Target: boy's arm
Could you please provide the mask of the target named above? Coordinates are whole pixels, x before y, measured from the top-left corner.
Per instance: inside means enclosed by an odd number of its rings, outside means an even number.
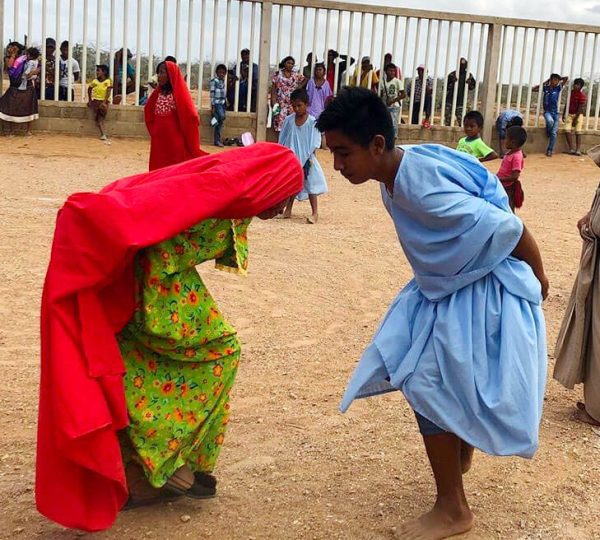
[[[494,160],[499,158],[498,154],[492,149],[491,151],[484,156],[480,158],[479,159],[480,162],[484,162]]]
[[[512,253],[512,256],[527,263],[532,269],[536,277],[540,282],[542,289],[542,298],[547,299],[549,287],[549,282],[544,270],[541,254],[534,238],[524,224],[521,238]]]
[[[88,101],[91,102],[92,100],[92,84],[88,85],[87,93],[88,95]]]
[[[105,99],[105,101],[108,105],[112,92],[113,88],[111,81],[111,85],[107,88]]]
[[[506,177],[508,176],[499,177],[500,180],[504,180],[515,181],[519,179],[521,171],[517,169],[512,171],[510,176]]]

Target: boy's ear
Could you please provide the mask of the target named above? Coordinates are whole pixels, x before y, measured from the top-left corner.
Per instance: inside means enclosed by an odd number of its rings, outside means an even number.
[[[385,136],[378,134],[372,140],[370,144],[371,148],[375,155],[382,155],[385,151],[386,145]]]

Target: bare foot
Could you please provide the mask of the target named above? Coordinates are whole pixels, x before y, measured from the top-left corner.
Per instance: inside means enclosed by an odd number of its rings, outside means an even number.
[[[473,516],[467,505],[457,513],[450,513],[440,507],[436,504],[432,510],[416,519],[405,524],[397,531],[396,537],[403,540],[440,540],[464,533],[470,530],[473,525]]]
[[[282,215],[282,219],[291,219],[292,215],[291,210],[290,211],[286,210]]]
[[[308,224],[316,224],[318,221],[318,214],[312,214],[311,216],[306,219]]]
[[[474,450],[473,446],[470,445],[464,441],[461,441],[461,466],[462,474],[466,474],[471,468],[473,459]]]
[[[574,420],[580,422],[592,425],[593,426],[600,426],[600,422],[591,416],[587,411],[585,407],[585,404],[581,402],[577,402],[577,410],[574,412],[573,417]]]

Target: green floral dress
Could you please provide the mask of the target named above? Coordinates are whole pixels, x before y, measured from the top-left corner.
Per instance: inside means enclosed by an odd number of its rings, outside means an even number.
[[[213,470],[223,442],[229,415],[229,396],[239,363],[240,345],[233,327],[225,320],[194,267],[207,260],[215,260],[218,268],[244,273],[247,269],[247,230],[250,220],[226,220],[210,219],[201,223],[168,240],[140,251],[136,261],[136,274],[138,286],[136,311],[128,324],[119,335],[119,343],[126,367],[125,388],[130,424],[123,435],[124,460],[134,459],[142,464],[150,483],[157,488],[164,485],[177,469],[186,464],[194,471],[209,472]]]

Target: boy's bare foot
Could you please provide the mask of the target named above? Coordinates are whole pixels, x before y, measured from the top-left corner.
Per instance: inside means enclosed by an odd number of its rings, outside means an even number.
[[[591,416],[587,411],[584,402],[577,402],[577,408],[573,415],[573,419],[577,421],[595,426],[600,426],[600,422]]]
[[[291,219],[292,215],[292,214],[291,210],[285,210],[283,214],[282,215],[282,219]]]
[[[405,524],[396,532],[396,537],[402,540],[440,540],[464,533],[470,530],[473,525],[473,516],[467,505],[457,513],[455,512],[451,513],[443,509],[437,502],[432,510],[416,519]]]
[[[461,441],[461,466],[462,474],[466,474],[470,469],[472,465],[474,451],[474,447],[470,445],[464,441]]]
[[[316,224],[318,221],[318,214],[312,214],[311,216],[306,219],[307,223],[312,224]]]

